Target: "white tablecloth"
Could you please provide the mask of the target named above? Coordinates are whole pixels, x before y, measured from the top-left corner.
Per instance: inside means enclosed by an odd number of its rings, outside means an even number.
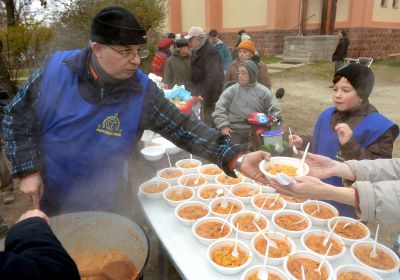
[[[230,279],[240,279],[244,271],[238,274],[229,276],[222,274],[215,270],[207,260],[206,254],[207,250],[207,246],[200,244],[191,232],[191,227],[184,226],[175,216],[174,212],[175,208],[171,207],[163,200],[148,200],[138,193],[138,197],[147,218],[159,239],[162,243],[172,262],[179,273],[185,279],[195,280]],[[334,262],[330,262],[334,269],[340,265],[347,264],[356,264],[350,254],[350,249],[348,246],[345,256]],[[247,268],[257,265],[262,265],[262,262],[254,255],[253,260]],[[300,239],[294,239],[297,250],[306,250],[301,244]],[[391,277],[385,278],[385,280],[400,280],[400,273]],[[251,240],[247,240],[241,239],[251,248],[250,244]],[[254,210],[251,205],[244,207],[249,210]],[[274,230],[272,223],[270,223],[269,230]],[[277,266],[284,273],[283,265]],[[313,226],[313,229],[320,229],[322,228]],[[234,238],[234,230],[230,237]],[[269,222],[272,219],[268,218]]]

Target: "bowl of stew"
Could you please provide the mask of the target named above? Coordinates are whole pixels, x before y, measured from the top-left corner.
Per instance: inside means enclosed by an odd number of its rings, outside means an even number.
[[[256,265],[258,266],[253,266],[247,269],[243,274],[241,280],[258,280],[260,275],[259,274],[260,272],[264,270],[264,269],[263,265]],[[275,267],[270,266],[266,266],[265,268],[268,273],[268,280],[286,280],[287,276],[279,269]]]
[[[253,197],[251,201],[252,206],[256,209],[254,210],[257,211],[261,210],[261,213],[267,217],[271,217],[274,213],[285,208],[286,206],[286,202],[279,196],[275,203],[275,205],[273,205],[273,203],[278,195],[279,194],[273,193],[267,193],[259,195]]]
[[[213,183],[215,184],[208,184],[204,185],[197,190],[197,197],[202,201],[208,203],[214,199],[218,197],[226,196],[229,194],[229,190],[227,188],[220,185]],[[223,191],[220,195],[218,192],[219,189]]]
[[[157,173],[157,177],[168,182],[171,186],[174,186],[178,184],[178,178],[184,175],[184,171],[180,168],[172,167],[168,167],[170,168],[165,168],[158,171]]]
[[[166,181],[155,178],[152,179],[143,183],[139,186],[139,192],[147,199],[151,200],[155,200],[162,199],[163,192],[168,188],[170,187],[170,184]]]
[[[239,200],[235,198],[229,197],[222,197],[214,199],[210,202],[209,206],[212,213],[213,214],[218,217],[224,218],[229,215],[232,215],[244,209],[244,203]]]
[[[363,267],[358,265],[341,265],[336,268],[335,271],[334,275],[334,279],[341,280],[382,280],[382,278],[374,272]]]
[[[181,159],[183,160],[178,160],[175,164],[176,167],[183,169],[185,174],[197,174],[198,166],[199,168],[202,164],[200,160],[194,159]]]
[[[207,246],[219,239],[227,238],[231,235],[232,231],[232,227],[230,223],[225,219],[220,218],[216,217],[207,217],[200,219],[193,224],[192,229],[192,233],[200,243]]]
[[[196,201],[187,201],[178,205],[175,209],[175,215],[182,224],[186,226],[191,226],[198,220],[202,218],[207,217],[210,213],[210,211],[208,205],[202,202]]]
[[[215,177],[215,182],[223,186],[230,187],[237,184],[244,182],[245,178],[243,176],[239,175],[237,175],[238,177],[236,178],[229,176],[224,173],[222,174],[220,174]]]
[[[312,279],[327,280],[332,278],[333,274],[333,269],[331,265],[328,260],[325,260],[322,266],[321,271],[321,276],[316,270],[322,261],[322,257],[318,255],[311,252],[305,251],[297,251],[284,260],[284,269],[287,274],[289,278],[293,280],[302,279],[301,272],[301,266],[305,267],[304,268],[306,279]]]
[[[188,201],[194,198],[195,195],[194,190],[188,187],[176,186],[175,187],[171,187],[164,191],[163,196],[165,200],[170,206],[175,207],[181,203],[185,201]]]
[[[197,171],[200,175],[201,174],[210,182],[215,182],[215,180],[216,176],[223,173],[222,169],[220,169],[217,165],[213,164],[207,164],[205,165],[199,166]]]
[[[337,217],[339,214],[338,210],[332,205],[326,202],[322,201],[312,200],[311,200],[304,202],[301,206],[301,211],[309,217],[313,224],[314,225],[319,226],[323,226],[327,225],[328,220],[334,217]],[[319,211],[318,209],[319,206]]]
[[[269,228],[269,223],[267,219],[262,215],[260,215],[258,220],[256,220],[257,213],[250,211],[243,211],[233,214],[230,221],[235,231],[238,231],[238,236],[245,239],[251,239],[259,232],[257,228],[254,224],[255,222],[261,230],[265,230]]]
[[[310,229],[312,225],[311,220],[307,216],[300,212],[293,210],[284,209],[277,212],[273,214],[272,218],[272,222],[275,228],[279,231],[287,235],[292,238],[299,238],[302,234]]]
[[[356,242],[361,241],[367,240],[370,236],[370,230],[364,224],[359,221],[349,217],[340,216],[332,218],[328,221],[328,229],[330,230],[337,224],[334,230],[334,234],[338,236],[346,245],[346,246],[350,246]],[[350,224],[346,227],[345,227],[348,222]]]
[[[232,196],[240,200],[244,203],[246,204],[251,202],[252,197],[253,197],[261,193],[261,189],[258,185],[250,183],[244,182],[245,183],[241,183],[234,185],[230,188],[230,192]]]
[[[309,200],[307,199],[297,198],[289,195],[283,194],[281,194],[281,198],[285,200],[286,204],[286,208],[289,209],[295,210],[299,210],[301,209],[301,205],[307,201]]]
[[[207,179],[201,175],[197,174],[188,174],[181,176],[178,180],[178,184],[181,186],[186,186],[191,188],[195,190],[196,192],[202,185],[203,187],[206,183],[207,185]]]
[[[272,180],[276,181],[276,175],[279,173],[284,173],[289,176],[293,177],[297,176],[296,171],[300,168],[301,160],[296,158],[286,157],[271,157],[269,162],[264,160],[260,162],[259,167],[260,171],[267,177]],[[309,166],[304,162],[303,169],[303,176],[307,175],[310,170]]]

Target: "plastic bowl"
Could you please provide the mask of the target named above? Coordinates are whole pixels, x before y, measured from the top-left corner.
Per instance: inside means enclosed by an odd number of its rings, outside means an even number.
[[[363,276],[369,277],[372,280],[382,280],[382,278],[374,272],[367,269],[363,267],[356,265],[340,265],[342,266],[338,266],[335,270],[334,277],[334,279],[338,279],[341,274],[344,273],[349,272],[353,272],[361,274]],[[358,274],[357,276],[354,276],[353,279],[357,279]]]
[[[199,174],[188,174],[181,176],[178,180],[178,184],[181,186],[187,186],[191,188],[196,191],[201,187],[207,184],[208,182],[206,178]],[[195,183],[198,178],[198,182],[195,186],[194,183]]]
[[[218,217],[225,218],[226,216],[235,214],[235,213],[240,211],[244,209],[244,203],[239,200],[235,198],[229,197],[220,197],[222,198],[217,198],[211,201],[209,205],[211,213]],[[224,214],[214,211],[214,207],[219,205],[225,201],[225,199],[228,203],[226,209],[225,209],[227,213],[225,214]],[[229,207],[229,204],[233,205],[232,204],[239,206],[240,209],[236,211],[235,207],[231,212],[231,207]]]
[[[283,194],[281,194],[282,199],[284,199],[286,203],[286,208],[289,209],[296,210],[300,210],[302,204],[308,201],[308,199],[301,199],[295,198],[291,196]]]
[[[260,171],[266,176],[270,179],[276,181],[276,175],[272,174],[267,171],[266,171],[270,166],[278,164],[282,164],[294,167],[297,169],[300,168],[301,160],[296,158],[286,157],[271,157],[269,162],[264,160],[260,162],[259,167]],[[305,163],[304,162],[303,169],[303,174],[304,176],[308,174],[310,170],[309,166]]]
[[[301,238],[301,243],[304,248],[308,251],[312,252],[321,256],[323,256],[324,255],[314,251],[309,247],[306,244],[307,239],[311,237],[311,236],[315,236],[323,238],[326,238],[329,234],[329,232],[322,230],[313,230],[304,233]],[[336,236],[332,234],[330,239],[333,240],[341,246],[341,250],[338,254],[334,255],[327,256],[327,258],[326,259],[332,262],[343,257],[346,251],[346,247],[344,243],[341,239]],[[329,242],[326,247],[327,249],[329,246]]]
[[[158,171],[157,173],[157,177],[163,180],[168,182],[172,186],[174,186],[178,184],[178,179],[182,176],[184,175],[184,171],[182,169],[174,167],[168,167],[170,168],[165,168]],[[176,173],[177,176],[169,176],[173,174],[170,174],[168,175],[167,173]],[[169,178],[166,177],[167,174]]]
[[[319,263],[322,261],[322,257],[318,255],[311,252],[305,251],[297,251],[284,260],[284,264],[283,265],[285,272],[289,277],[289,278],[293,280],[297,280],[299,278],[297,278],[289,271],[288,267],[288,263],[292,260],[298,258],[304,258],[316,261]],[[325,260],[323,266],[327,269],[328,275],[327,279],[329,280],[332,279],[333,275],[333,269],[329,261]],[[301,277],[301,273],[299,276]]]
[[[254,211],[258,211],[261,209],[261,212],[261,213],[267,217],[272,217],[273,214],[278,211],[283,210],[286,206],[286,201],[279,197],[275,204],[275,207],[271,209],[262,209],[261,208],[262,204],[261,203],[260,207],[255,203],[260,199],[262,199],[263,204],[265,200],[266,197],[267,201],[264,207],[264,208],[271,204],[273,202],[272,200],[269,204],[268,199],[275,200],[278,194],[274,193],[267,193],[256,196],[254,196],[251,201],[252,206],[257,210]],[[278,208],[280,204],[281,206],[282,207]]]
[[[339,219],[339,223],[342,222],[348,223],[346,222],[356,223],[362,227],[366,233],[365,237],[359,239],[355,239],[347,238],[338,234],[334,231],[334,235],[338,236],[345,244],[346,246],[350,246],[355,243],[359,241],[363,241],[368,239],[370,236],[370,230],[362,223],[357,220],[354,219],[349,217],[339,216],[340,217],[335,217],[328,220],[328,227],[330,231],[335,224],[338,219]]]
[[[276,189],[272,187],[271,187],[268,185],[266,185],[258,181],[254,180],[253,179],[253,183],[259,185],[263,193],[276,193]]]
[[[244,177],[244,182],[251,183],[253,183],[253,179],[250,178],[246,176],[242,173],[237,171],[236,173],[239,177],[240,176]]]
[[[141,152],[145,159],[151,161],[156,161],[161,159],[165,153],[165,147],[161,146],[151,146],[141,149]]]
[[[181,151],[181,149],[171,142],[163,137],[156,137],[157,138],[153,138],[151,141],[153,144],[162,146],[165,148],[165,152],[169,154],[175,154]]]
[[[198,220],[202,218],[207,217],[210,213],[210,211],[208,205],[202,202],[194,201],[187,201],[178,205],[175,209],[175,215],[180,222],[184,225],[187,226],[191,226]],[[196,216],[192,211],[191,215],[192,214],[191,218],[188,218],[182,217],[180,212],[181,210],[192,206],[196,206],[204,208],[206,210],[206,214],[201,216]]]
[[[165,200],[170,206],[175,207],[179,205],[180,203],[191,200],[195,196],[195,192],[190,188],[189,187],[185,187],[179,186],[180,187],[174,186],[176,187],[171,187],[164,191],[163,196],[163,197]],[[188,192],[190,193],[190,197],[184,199],[178,200],[173,200],[169,198],[169,196],[172,192],[176,193],[178,191],[182,192],[182,194],[186,194],[184,193]]]
[[[195,222],[192,227],[192,233],[200,243],[207,246],[211,244],[216,240],[228,238],[231,234],[233,229],[231,225],[227,220],[217,217],[206,217],[201,219],[200,219]],[[220,223],[221,227],[225,222],[224,230],[226,228],[228,229],[227,234],[222,237],[216,238],[208,238],[201,236],[197,233],[198,228],[202,225],[208,222],[216,222]]]
[[[201,161],[196,159],[181,159],[183,160],[178,160],[175,164],[175,166],[184,170],[185,174],[197,174],[197,172],[198,168],[202,165]]]
[[[310,200],[305,202],[301,205],[301,211],[309,217],[313,224],[313,225],[318,226],[325,226],[330,218],[337,217],[339,214],[338,210],[332,205],[326,202],[314,200]],[[314,205],[316,206],[317,202],[320,207],[320,211],[324,211],[326,208],[330,210],[333,214],[333,216],[328,218],[320,218],[313,216],[310,215],[306,213],[305,209],[307,209],[307,206]],[[316,209],[311,211],[314,211],[318,208],[314,208]]]
[[[278,240],[287,242],[289,246],[290,250],[290,252],[285,256],[279,257],[273,258],[275,257],[269,257],[268,260],[268,264],[273,265],[281,265],[286,258],[292,253],[295,252],[296,248],[295,244],[292,238],[282,233],[277,232],[273,231],[268,231],[270,232],[263,233],[274,240]],[[261,262],[264,262],[265,251],[263,254],[256,250],[256,243],[259,239],[264,240],[263,234],[260,231],[258,234],[254,236],[251,242],[251,246],[257,257]],[[270,249],[271,251],[271,246]],[[269,256],[271,255],[270,253]]]
[[[312,225],[311,221],[307,216],[300,212],[293,210],[289,210],[286,209],[275,212],[272,217],[272,222],[275,228],[279,231],[287,235],[292,238],[300,238],[301,235],[305,232],[309,231]],[[283,228],[276,223],[276,219],[284,215],[292,215],[297,216],[301,218],[305,218],[305,220],[307,223],[307,227],[304,229],[296,231],[294,230],[290,230]]]
[[[207,164],[199,167],[198,167],[197,171],[198,173],[203,175],[209,182],[211,182],[215,183],[215,179],[217,175],[222,174],[223,174],[223,171],[217,165],[213,164]]]
[[[228,187],[230,187],[239,183],[245,182],[244,181],[244,177],[240,175],[238,175],[238,178],[231,177],[223,173],[224,174],[217,175],[215,179],[215,182],[220,185]]]
[[[243,182],[245,183],[241,183],[234,185],[230,188],[230,192],[233,197],[238,199],[242,201],[242,202],[246,204],[251,202],[252,198],[253,197],[261,193],[261,189],[258,185],[251,183]]]
[[[388,269],[379,269],[371,266],[361,261],[355,254],[355,250],[360,247],[369,247],[372,249],[374,245],[374,242],[368,241],[361,241],[354,243],[351,247],[350,251],[353,258],[358,264],[376,273],[382,277],[387,277],[395,275],[398,275],[400,266],[400,260],[398,256],[389,248],[379,243],[377,243],[377,250],[379,249],[383,251],[390,256],[395,263],[396,264],[394,268]]]
[[[233,215],[232,216],[230,221],[235,231],[238,231],[238,236],[245,239],[251,239],[259,232],[256,227],[252,224],[254,220],[254,216],[258,213],[256,213],[252,211],[240,211],[242,212],[238,212]],[[251,217],[251,229],[255,231],[247,231],[241,228],[239,223],[239,231],[237,227],[237,222],[239,218],[243,218],[248,215],[250,219]],[[267,230],[269,226],[269,222],[268,221],[264,216],[260,215],[260,221],[263,221],[266,225],[263,227],[259,225],[262,230]]]
[[[248,280],[249,276],[250,277],[256,272],[262,271],[264,269],[263,265],[256,265],[258,266],[253,266],[247,269],[243,274],[241,280]],[[266,266],[266,269],[270,276],[270,274],[280,278],[280,280],[284,280],[288,278],[287,277],[282,271],[275,267],[270,266]],[[256,279],[258,279],[258,275],[257,274]]]
[[[204,185],[197,190],[197,197],[202,201],[207,203],[216,198],[217,194],[217,189],[221,189],[223,190],[223,194],[220,196],[226,196],[229,194],[229,190],[227,188],[217,184],[208,184]]]
[[[162,199],[163,195],[163,192],[170,187],[170,185],[167,181],[163,180],[158,180],[154,178],[150,180],[143,183],[139,186],[139,190],[142,195],[147,199],[151,200],[155,200]]]
[[[243,241],[239,240],[237,240],[237,246],[238,250],[243,250],[248,256],[248,258],[246,262],[241,265],[234,267],[226,267],[219,265],[213,261],[212,255],[215,250],[217,250],[222,247],[228,245],[233,247],[235,242],[235,239],[224,239],[222,240],[218,240],[214,242],[208,247],[207,254],[207,258],[211,265],[219,272],[223,274],[230,275],[236,274],[240,272],[246,268],[250,263],[252,260],[252,253],[249,248]]]

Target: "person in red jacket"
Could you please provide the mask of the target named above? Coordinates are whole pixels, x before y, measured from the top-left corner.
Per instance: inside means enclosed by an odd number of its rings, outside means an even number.
[[[172,45],[172,40],[168,38],[164,38],[159,41],[157,45],[158,50],[157,51],[153,59],[152,63],[151,72],[155,74],[160,77],[164,77],[164,66],[167,60],[171,55],[171,53],[170,49]]]

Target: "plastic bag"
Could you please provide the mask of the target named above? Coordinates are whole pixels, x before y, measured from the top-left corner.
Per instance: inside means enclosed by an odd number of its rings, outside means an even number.
[[[171,90],[164,90],[165,96],[168,99],[179,99],[183,101],[187,101],[188,100],[192,97],[190,92],[186,90],[184,86],[179,86],[175,85]]]

